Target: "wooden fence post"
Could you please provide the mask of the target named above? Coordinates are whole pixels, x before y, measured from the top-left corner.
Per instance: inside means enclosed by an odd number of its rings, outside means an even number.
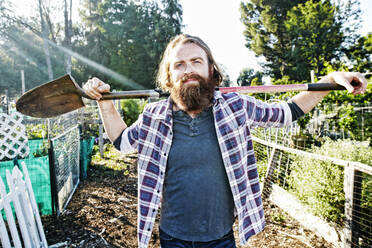
[[[101,122],[99,125],[99,150],[101,158],[102,158],[104,154],[103,151],[103,125]]]
[[[345,216],[344,239],[344,248],[351,248],[358,247],[359,239],[359,232],[360,214],[361,208],[360,206],[361,202],[361,198],[362,172],[356,170],[352,163],[348,163],[344,170],[344,181],[345,203]]]

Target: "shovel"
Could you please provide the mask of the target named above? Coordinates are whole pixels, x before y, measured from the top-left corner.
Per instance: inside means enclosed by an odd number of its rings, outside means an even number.
[[[94,100],[84,92],[70,75],[66,75],[64,76],[34,88],[28,91],[19,98],[16,103],[16,109],[23,114],[34,117],[41,118],[48,118],[57,116],[80,108],[85,106],[82,97]],[[248,93],[260,93],[298,91],[313,91],[336,90],[346,90],[343,86],[332,83],[318,83],[316,84],[302,84],[280,85],[247,86],[233,87],[221,87],[215,89],[225,93],[231,92]],[[136,90],[134,91],[127,91],[107,93],[102,95],[102,100],[104,100],[138,98],[144,98],[153,97],[157,98],[170,95],[166,93],[156,90]]]
[[[94,99],[87,95],[79,85],[75,81],[69,74],[34,88],[26,92],[17,100],[16,105],[17,111],[29,116],[40,118],[48,118],[57,116],[80,108],[85,106],[82,97],[94,100]],[[139,90],[137,91],[129,91],[108,93],[103,95],[102,99],[105,100],[117,99],[136,98],[160,97],[161,93],[154,90]]]

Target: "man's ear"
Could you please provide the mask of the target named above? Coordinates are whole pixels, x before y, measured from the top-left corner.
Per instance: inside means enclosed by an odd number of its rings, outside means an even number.
[[[214,67],[211,63],[209,66],[209,73],[211,77],[213,77],[214,71]]]

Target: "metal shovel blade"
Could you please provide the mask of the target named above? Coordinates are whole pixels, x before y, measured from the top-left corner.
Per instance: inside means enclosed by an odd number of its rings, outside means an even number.
[[[75,110],[85,106],[81,96],[83,94],[81,89],[70,75],[66,75],[64,76],[30,90],[20,97],[16,103],[16,109],[23,114],[34,117],[41,118],[49,118]]]

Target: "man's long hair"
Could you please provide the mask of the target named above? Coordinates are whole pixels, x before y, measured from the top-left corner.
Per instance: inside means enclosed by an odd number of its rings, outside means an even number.
[[[171,80],[170,69],[169,71],[170,65],[170,56],[173,50],[177,45],[182,44],[192,43],[198,46],[203,49],[206,53],[209,62],[209,66],[213,66],[213,71],[210,79],[214,82],[215,86],[219,86],[223,79],[223,77],[220,69],[213,57],[210,49],[203,40],[198,37],[185,34],[181,34],[174,37],[168,44],[163,54],[163,56],[159,65],[159,69],[157,75],[156,82],[158,87],[165,91],[169,92],[173,85]]]

